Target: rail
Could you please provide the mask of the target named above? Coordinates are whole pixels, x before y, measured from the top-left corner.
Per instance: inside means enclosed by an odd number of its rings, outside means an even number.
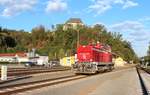
[[[148,89],[147,89],[141,76],[139,70],[139,68],[136,68],[137,72],[140,82],[142,89],[143,95],[150,95],[148,93]]]
[[[15,70],[11,70],[9,71],[8,69],[8,74],[6,75],[11,76],[16,76],[20,75],[18,76],[23,75],[28,75],[40,73],[52,72],[61,71],[70,70],[70,68],[44,68],[42,69],[22,69],[18,70],[17,68],[17,70],[13,69]],[[1,75],[0,74],[0,76],[1,76]]]
[[[62,83],[71,81],[80,79],[88,77],[84,75],[83,77],[83,75],[81,76],[77,75],[79,76],[75,75],[71,75],[73,76],[58,77],[60,78],[49,79],[38,81],[31,82],[19,84],[12,85],[1,87],[0,86],[1,91],[0,89],[0,95],[8,95],[17,93],[22,92],[29,90],[40,88],[42,87],[54,85]]]

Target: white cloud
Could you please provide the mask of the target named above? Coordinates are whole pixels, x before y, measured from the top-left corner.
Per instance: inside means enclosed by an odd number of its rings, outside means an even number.
[[[126,31],[138,31],[143,29],[144,27],[145,26],[141,23],[137,21],[125,21],[111,25],[111,29],[113,30],[117,30],[125,32]]]
[[[146,16],[138,20],[139,21],[143,22],[150,21],[150,16]]]
[[[124,21],[119,23],[109,26],[111,27],[108,28],[112,31],[115,31],[120,32],[124,34],[126,34],[127,38],[130,38],[135,42],[136,41],[147,41],[149,37],[150,33],[150,29],[146,29],[146,28],[142,22],[138,21]],[[129,40],[131,39],[127,39]]]
[[[139,20],[135,21],[124,21],[108,26],[108,28],[110,31],[117,32],[121,32],[119,33],[123,34],[123,38],[131,42],[133,46],[133,47],[137,53],[139,55],[137,56],[142,56],[146,55],[148,45],[150,40],[149,38],[150,32],[150,28],[146,27],[145,21],[144,23],[143,20],[149,20],[148,16],[147,18],[143,19],[143,18]]]
[[[114,3],[117,4],[124,4],[125,1],[123,0],[114,0]]]
[[[46,12],[61,11],[63,11],[67,9],[67,3],[65,1],[61,0],[50,0],[48,1],[45,11],[46,9]]]
[[[37,0],[0,0],[0,5],[4,8],[1,14],[4,16],[13,16],[22,12],[29,10],[31,10],[33,7],[37,2]]]
[[[148,42],[149,40],[150,31],[147,31],[143,29],[142,31],[134,31],[129,34],[129,36],[133,38],[134,39],[133,42]]]
[[[126,1],[123,7],[123,9],[129,8],[132,7],[138,6],[138,3],[128,0],[127,1],[127,3]]]
[[[122,9],[126,9],[132,7],[134,7],[138,5],[139,4],[130,0],[91,0],[92,2],[93,3],[89,6],[89,10],[91,11],[95,11],[97,14],[97,15],[101,14],[105,12],[113,7],[113,5],[122,5]]]
[[[90,9],[97,12],[97,14],[99,14],[103,13],[112,7],[111,6],[111,5],[109,1],[103,0],[96,0],[98,1],[94,1],[94,4],[88,7],[90,8]]]

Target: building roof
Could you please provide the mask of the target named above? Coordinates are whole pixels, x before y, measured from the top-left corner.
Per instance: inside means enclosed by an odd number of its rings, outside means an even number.
[[[21,52],[23,53],[16,53],[16,55],[18,55],[20,57],[27,57],[27,53]]]
[[[65,23],[83,23],[80,18],[71,18]]]
[[[0,53],[0,57],[4,57],[8,56],[12,57],[16,55],[12,53]]]
[[[20,53],[0,53],[0,57],[15,57],[17,55],[19,57],[27,57],[27,54],[23,52],[18,52]]]

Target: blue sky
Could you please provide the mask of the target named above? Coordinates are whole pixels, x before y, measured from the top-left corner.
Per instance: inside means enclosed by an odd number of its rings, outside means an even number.
[[[149,10],[150,8],[149,3],[150,5],[150,0],[0,0],[0,24],[3,28],[16,29],[18,30],[23,29],[27,31],[31,31],[32,28],[37,26],[39,25],[43,25],[47,28],[50,29],[52,24],[56,24],[63,23],[71,17],[74,17],[81,18],[84,23],[88,25],[93,25],[98,23],[103,24],[105,25],[108,30],[113,31],[119,32],[123,34],[123,38],[131,42],[134,49],[138,55],[138,56],[142,56],[146,54],[147,49],[149,41],[150,41],[149,37],[150,33],[150,14]]]

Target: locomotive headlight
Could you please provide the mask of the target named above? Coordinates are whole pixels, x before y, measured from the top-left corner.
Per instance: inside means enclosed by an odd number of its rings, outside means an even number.
[[[94,60],[90,59],[91,62]]]

